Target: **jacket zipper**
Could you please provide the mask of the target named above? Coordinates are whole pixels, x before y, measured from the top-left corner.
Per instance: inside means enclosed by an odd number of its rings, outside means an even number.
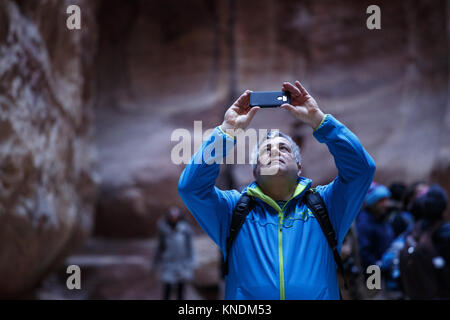
[[[293,197],[286,202],[282,209],[280,208],[275,201],[268,197],[263,194],[261,190],[258,187],[255,192],[254,188],[247,191],[249,195],[257,196],[259,198],[276,210],[278,213],[278,246],[279,266],[280,280],[279,278],[280,284],[280,300],[285,300],[285,285],[284,276],[283,253],[283,237],[282,232],[284,216],[284,210],[289,202],[294,198],[300,194],[306,187],[305,185],[300,185],[300,183],[297,187]]]
[[[283,221],[283,212],[279,210],[278,215],[278,242],[279,260],[280,280],[280,300],[285,300],[285,289],[284,276],[283,255],[282,233]]]
[[[284,214],[284,210],[292,198],[291,197],[284,205],[278,213],[278,242],[279,258],[280,280],[280,300],[285,300],[285,291],[284,270],[283,247],[282,242],[283,244],[282,230],[283,226]]]

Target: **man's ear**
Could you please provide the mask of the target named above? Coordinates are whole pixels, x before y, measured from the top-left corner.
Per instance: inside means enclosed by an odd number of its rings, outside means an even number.
[[[297,175],[300,176],[302,171],[302,167],[301,163],[296,164],[298,165],[298,171]]]

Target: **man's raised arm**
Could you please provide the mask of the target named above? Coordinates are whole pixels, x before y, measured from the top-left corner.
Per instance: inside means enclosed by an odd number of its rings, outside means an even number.
[[[330,114],[325,115],[319,108],[316,102],[297,80],[294,87],[291,83],[283,83],[283,89],[291,93],[291,104],[286,104],[282,106],[299,119],[309,124],[314,130],[314,137],[320,142],[326,144],[335,161],[338,171],[338,175],[329,185],[317,187],[317,191],[322,195],[327,206],[330,218],[337,235],[340,245],[352,223],[358,214],[373,178],[376,169],[374,161],[370,155],[365,151],[357,137],[347,128]]]
[[[179,180],[178,186],[178,190],[181,197],[186,206],[203,229],[224,252],[226,239],[231,219],[231,213],[240,196],[239,192],[235,190],[225,191],[220,190],[214,185],[219,173],[220,166],[217,160],[222,160],[233,147],[235,143],[234,130],[246,128],[259,108],[257,107],[250,108],[249,103],[250,91],[246,90],[232,105],[225,114],[223,123],[214,129],[210,137],[203,143],[201,147],[194,155],[186,166]]]

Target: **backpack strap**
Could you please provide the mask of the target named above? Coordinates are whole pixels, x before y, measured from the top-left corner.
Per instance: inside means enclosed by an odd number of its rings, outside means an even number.
[[[341,274],[343,278],[344,282],[344,288],[348,289],[347,281],[345,275],[342,260],[339,253],[337,249],[337,240],[336,235],[330,220],[326,206],[321,196],[314,189],[310,189],[305,192],[304,199],[305,203],[312,212],[319,223],[322,230],[333,253],[334,259],[338,268],[338,270]]]
[[[232,245],[238,234],[248,214],[254,205],[254,201],[252,197],[244,193],[238,201],[233,211],[231,224],[228,237],[226,243],[226,258],[222,262],[222,271],[223,275],[227,275],[229,270],[228,262],[231,249]]]

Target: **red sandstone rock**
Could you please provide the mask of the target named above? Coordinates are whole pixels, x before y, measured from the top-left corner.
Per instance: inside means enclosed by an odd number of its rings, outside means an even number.
[[[94,158],[90,121],[93,111],[89,107],[91,96],[91,78],[85,71],[91,67],[92,56],[95,52],[95,34],[89,35],[88,31],[95,31],[92,14],[86,1],[84,24],[86,28],[81,34],[69,33],[57,26],[65,21],[65,7],[62,1],[48,1],[37,6],[35,2],[19,2],[20,7],[12,1],[2,0],[0,4],[0,210],[0,273],[2,277],[0,284],[0,297],[17,297],[31,288],[69,252],[83,241],[91,231],[93,222],[93,206],[96,196],[95,182],[92,165]]]

